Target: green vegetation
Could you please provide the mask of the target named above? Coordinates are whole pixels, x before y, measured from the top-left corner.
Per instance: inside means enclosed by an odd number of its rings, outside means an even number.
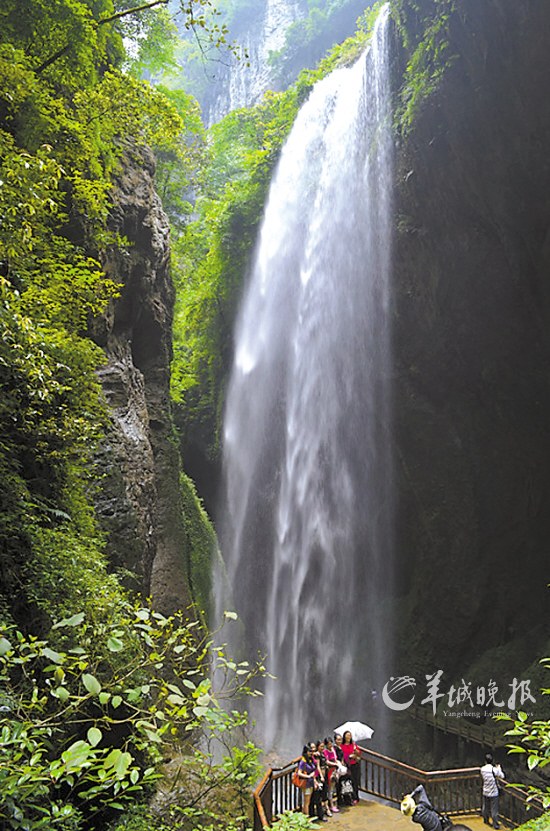
[[[399,128],[404,134],[410,131],[419,112],[428,98],[439,86],[446,72],[454,60],[454,56],[449,53],[449,25],[451,12],[455,10],[457,0],[392,0],[391,7],[393,16],[403,40],[404,45],[410,57],[406,69],[405,81],[400,92],[400,103],[396,115],[396,121]]]
[[[499,721],[511,722],[512,726],[507,730],[505,735],[512,737],[514,743],[508,746],[508,753],[525,756],[527,766],[530,771],[543,770],[550,762],[550,721],[546,719],[538,719],[530,720],[527,712],[520,711],[513,717],[503,712],[496,717]],[[531,799],[536,797],[542,800],[544,808],[550,808],[550,787],[530,785],[528,789]],[[550,658],[545,658],[540,661],[546,669],[550,669]],[[545,695],[550,695],[550,688],[544,688],[540,691]],[[534,831],[538,831],[536,824]]]
[[[280,815],[274,822],[272,827],[278,831],[306,831],[310,829],[318,827],[316,818],[311,818],[305,815],[301,812],[293,812],[289,811]]]
[[[364,23],[370,12],[372,6],[380,7],[380,3],[371,2],[359,4],[353,0],[332,0],[326,3],[321,3],[316,0],[308,0],[307,14],[290,25],[286,32],[284,45],[279,51],[270,53],[270,63],[280,84],[286,87],[302,68],[315,66],[324,54],[342,39],[341,31],[349,30],[351,21],[357,16],[359,8],[364,9],[356,23],[355,29],[364,30]]]
[[[115,18],[129,8],[129,3],[116,7],[110,0],[23,3],[7,0],[0,11],[0,335],[0,475],[2,479],[0,545],[3,561],[3,596],[16,620],[23,616],[30,631],[52,618],[119,591],[114,580],[107,578],[101,541],[89,499],[94,480],[93,452],[107,418],[95,371],[104,359],[101,351],[86,335],[88,324],[118,292],[118,287],[104,275],[102,264],[111,246],[124,245],[107,228],[112,181],[122,157],[141,145],[152,144],[177,160],[186,176],[195,147],[184,137],[185,121],[163,94],[121,72],[123,18]]]
[[[215,531],[212,524],[196,491],[195,485],[187,475],[183,474],[181,484],[183,513],[191,560],[188,570],[191,595],[198,608],[205,611],[209,617],[213,567],[217,557],[220,557]]]
[[[542,816],[538,818],[530,820],[517,828],[517,831],[547,831],[548,827],[548,816]]]
[[[294,90],[286,94],[268,94],[263,104],[252,109],[233,112],[209,132],[208,159],[195,209],[199,217],[187,226],[173,244],[174,274],[178,296],[174,325],[174,356],[172,376],[173,399],[182,406],[185,430],[192,430],[212,455],[216,454],[223,395],[223,384],[228,372],[231,355],[231,335],[238,300],[262,211],[271,173],[283,140],[286,136],[298,108],[298,92]]]
[[[113,186],[123,163],[141,158],[141,147],[152,146],[158,158],[157,182],[176,231],[188,223],[197,171],[203,162],[204,138],[197,102],[185,93],[160,91],[123,70],[137,71],[148,61],[167,26],[165,0],[135,6],[151,6],[136,18],[131,0],[8,0],[0,8],[0,553],[0,747],[0,826],[7,829],[104,829],[124,809],[123,828],[175,827],[188,829],[219,827],[231,801],[235,828],[248,824],[249,788],[257,773],[257,749],[245,740],[246,712],[231,709],[260,670],[232,662],[196,622],[197,611],[167,619],[146,605],[132,606],[108,563],[93,506],[94,492],[102,480],[93,460],[109,417],[96,374],[105,356],[88,335],[89,325],[121,291],[103,268],[115,249],[125,250],[129,243],[108,230]],[[184,482],[187,530],[193,551],[190,569],[200,603],[206,605],[209,588],[203,570],[215,549],[215,536],[189,482]],[[179,758],[184,781],[167,796],[162,763],[170,757]],[[189,25],[202,27],[210,38],[223,37],[201,19],[202,2],[183,7]],[[139,56],[128,61],[122,38],[138,38]],[[153,820],[149,801],[157,790],[164,795]],[[216,690],[209,679],[214,657]]]
[[[4,829],[70,829],[102,827],[116,813],[131,806],[140,795],[147,795],[160,775],[160,762],[180,744],[194,740],[186,760],[189,782],[156,810],[167,821],[176,820],[178,829],[209,828],[221,818],[209,794],[221,785],[230,790],[238,822],[246,819],[245,795],[257,774],[257,749],[248,742],[234,748],[236,734],[246,722],[246,714],[225,709],[222,704],[253,693],[250,684],[261,669],[229,661],[223,648],[200,635],[196,624],[185,620],[183,614],[166,618],[150,608],[120,603],[108,619],[98,620],[79,612],[53,626],[48,640],[25,635],[13,627],[7,627],[0,639],[0,680],[2,685],[0,724],[2,767],[0,771],[0,820]],[[143,822],[134,828],[146,828],[151,819],[143,806],[137,810]],[[217,689],[212,688],[211,676],[216,677]],[[213,761],[216,750],[220,761]]]

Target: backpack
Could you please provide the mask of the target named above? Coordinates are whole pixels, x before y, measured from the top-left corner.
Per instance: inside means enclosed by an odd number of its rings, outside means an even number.
[[[347,805],[351,805],[353,800],[353,788],[350,776],[346,776],[345,778],[341,779],[340,790],[340,796],[342,804]]]

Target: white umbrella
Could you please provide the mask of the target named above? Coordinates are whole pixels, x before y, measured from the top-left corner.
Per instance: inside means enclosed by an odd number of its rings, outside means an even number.
[[[334,732],[343,736],[346,731],[350,731],[352,735],[352,738],[355,742],[371,738],[374,732],[374,730],[366,724],[359,721],[347,721],[335,729]]]

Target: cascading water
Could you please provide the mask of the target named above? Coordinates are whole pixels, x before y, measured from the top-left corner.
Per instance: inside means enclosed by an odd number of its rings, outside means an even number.
[[[235,359],[228,390],[224,432],[225,516],[221,538],[227,574],[217,577],[217,608],[235,608],[241,621],[232,647],[240,653],[263,652],[275,680],[266,682],[265,695],[254,715],[265,747],[297,751],[305,738],[322,735],[342,720],[364,718],[371,691],[386,681],[391,636],[383,608],[391,587],[392,489],[390,362],[390,288],[392,153],[388,52],[388,10],[382,9],[367,51],[353,67],[338,69],[314,87],[287,140],[271,186],[253,268],[237,325]]]

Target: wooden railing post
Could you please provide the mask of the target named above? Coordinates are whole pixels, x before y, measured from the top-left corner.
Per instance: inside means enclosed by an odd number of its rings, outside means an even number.
[[[254,792],[254,820],[253,827],[254,831],[262,831],[267,828],[271,827],[273,817],[272,812],[272,770],[269,769]]]

